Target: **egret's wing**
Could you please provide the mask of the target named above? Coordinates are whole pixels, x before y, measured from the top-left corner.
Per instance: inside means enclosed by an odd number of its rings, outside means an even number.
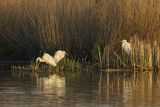
[[[131,50],[131,44],[128,43],[128,50],[132,51]]]
[[[56,62],[52,56],[46,53],[45,53],[42,58],[43,58],[43,60],[48,64],[52,64],[50,65],[56,66]]]
[[[123,43],[122,44],[122,49],[128,54],[132,53],[131,52],[131,44],[127,42]]]
[[[56,52],[54,56],[54,60],[55,59],[57,63],[64,57],[63,52],[60,50]]]
[[[131,44],[129,43],[125,44],[128,45],[126,47],[128,55],[129,54],[131,54]]]

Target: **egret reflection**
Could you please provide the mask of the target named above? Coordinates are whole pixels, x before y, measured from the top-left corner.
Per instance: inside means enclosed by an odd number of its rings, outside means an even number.
[[[52,75],[48,77],[46,77],[40,78],[39,82],[38,86],[39,85],[40,88],[41,86],[43,90],[46,94],[47,95],[53,95],[59,97],[63,97],[65,94],[65,87],[66,89],[65,84],[65,77],[59,76],[55,74],[53,75]]]

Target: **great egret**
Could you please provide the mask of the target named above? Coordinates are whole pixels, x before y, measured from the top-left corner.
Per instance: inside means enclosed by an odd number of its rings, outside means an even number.
[[[48,65],[57,66],[58,62],[64,58],[66,54],[67,55],[68,54],[64,51],[60,50],[56,51],[55,55],[53,56],[55,57],[53,57],[47,53],[44,53],[41,59],[41,57],[36,58],[36,64],[39,62],[44,62],[48,64]]]
[[[122,47],[123,51],[127,53],[129,56],[131,53],[131,45],[128,41],[127,43],[127,40],[123,40],[121,41],[122,43]]]

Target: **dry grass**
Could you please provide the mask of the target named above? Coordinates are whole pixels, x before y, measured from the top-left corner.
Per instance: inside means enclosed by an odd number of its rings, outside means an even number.
[[[134,47],[134,53],[132,59],[132,63],[148,67],[153,67],[160,66],[160,57],[159,55],[160,51],[159,46],[160,48],[160,4],[159,0],[101,0],[34,0],[0,0],[0,44],[0,54],[4,60],[9,59],[34,59],[37,55],[41,54],[45,51],[52,53],[56,50],[61,48],[67,51],[72,58],[76,59],[80,59],[84,58],[94,63],[99,63],[101,67],[114,67],[119,68],[123,66],[128,64],[125,59],[121,53],[121,48],[118,42],[123,39],[127,39],[131,41]],[[139,36],[134,37],[135,34]],[[115,55],[116,52],[119,56]]]

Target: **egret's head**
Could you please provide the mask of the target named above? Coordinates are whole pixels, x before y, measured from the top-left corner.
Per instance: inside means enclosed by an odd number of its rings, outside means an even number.
[[[40,59],[42,58],[38,57],[37,56],[35,66],[35,70],[37,70],[40,62]]]
[[[40,63],[45,61],[42,59],[40,58],[42,57],[37,57],[36,60],[36,64],[38,67]]]
[[[128,41],[124,39],[121,41],[119,41],[123,43],[126,42]]]
[[[36,60],[36,64],[38,64],[38,62],[39,62],[41,58],[39,57],[37,57]]]

